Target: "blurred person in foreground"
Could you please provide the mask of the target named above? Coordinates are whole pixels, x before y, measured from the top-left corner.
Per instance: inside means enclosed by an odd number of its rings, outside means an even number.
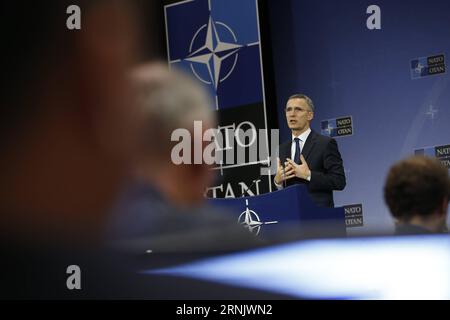
[[[449,233],[446,223],[450,191],[450,181],[448,171],[438,160],[422,156],[412,156],[395,164],[389,171],[384,188],[384,196],[387,204],[396,223],[396,234],[402,235],[409,234]]]
[[[2,155],[0,169],[0,258],[2,262],[0,273],[0,298],[63,298],[122,297],[128,284],[121,285],[107,257],[102,255],[101,242],[110,208],[128,174],[137,143],[136,136],[140,126],[129,79],[129,71],[137,62],[139,30],[134,2],[120,0],[102,1],[91,0],[71,1],[58,0],[32,1],[2,1],[0,18],[2,39],[7,44],[2,52],[2,105],[0,121]],[[66,8],[75,3],[81,8],[81,30],[69,30],[66,25],[67,15]],[[71,273],[70,265],[78,265],[81,270],[81,290],[69,290],[66,281]]]
[[[142,252],[149,250],[155,253],[166,252],[206,252],[241,249],[260,243],[257,238],[246,230],[229,214],[206,204],[204,192],[214,179],[214,173],[203,157],[208,142],[202,141],[205,132],[217,126],[216,114],[212,107],[210,98],[200,84],[186,74],[175,69],[169,71],[166,65],[158,62],[138,67],[132,75],[136,87],[139,105],[141,109],[144,127],[139,156],[136,163],[135,178],[129,185],[115,211],[111,234],[112,239],[118,244]],[[189,137],[188,148],[180,150],[180,142],[185,142],[177,132]],[[200,152],[202,159],[201,163],[194,164],[195,151]],[[187,160],[180,163],[179,155]],[[198,126],[194,129],[194,121]]]
[[[2,105],[0,119],[0,142],[2,150],[0,173],[0,299],[188,298],[258,298],[264,295],[258,292],[204,284],[193,280],[146,276],[139,276],[127,256],[108,251],[103,244],[105,229],[113,203],[128,177],[138,146],[140,120],[129,76],[130,71],[137,62],[136,58],[139,30],[134,0],[25,1],[2,1],[0,8],[0,30],[5,46],[2,52]],[[81,30],[70,31],[66,27],[66,8],[75,3],[82,9]],[[70,277],[78,272],[70,266],[80,268],[79,281]]]

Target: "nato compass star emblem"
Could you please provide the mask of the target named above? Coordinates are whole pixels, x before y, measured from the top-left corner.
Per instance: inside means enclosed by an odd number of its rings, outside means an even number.
[[[426,113],[425,114],[430,117],[431,120],[433,120],[438,117],[435,115],[437,114],[439,110],[438,109],[434,109],[434,106],[430,104],[428,109]]]
[[[248,206],[248,200],[244,200],[246,201],[246,210],[240,214],[240,215],[238,219],[238,223],[244,226],[250,232],[256,235],[260,234],[260,230],[262,225],[277,224],[278,222],[279,221],[261,222],[261,221],[258,215],[254,211],[249,209]]]
[[[418,61],[417,67],[416,65],[415,71],[417,74],[421,74],[423,69],[426,67],[424,66],[419,62]]]
[[[232,73],[236,65],[238,58],[238,51],[244,46],[237,44],[237,39],[233,31],[225,24],[221,22],[215,22],[210,15],[208,24],[204,25],[197,30],[192,39],[189,50],[190,54],[184,59],[189,62],[191,69],[195,76],[201,81],[209,85],[213,85],[216,91],[220,82],[225,81]],[[234,43],[222,41],[219,36],[218,29],[219,27],[232,36]],[[193,46],[200,34],[206,27],[206,36],[201,47],[194,50]],[[198,71],[194,65],[199,64],[205,65],[208,71],[209,77],[207,78],[200,76]],[[235,58],[232,66],[227,72],[222,70],[222,64],[225,60]],[[221,73],[225,73],[227,74],[221,78]]]
[[[328,124],[326,128],[325,127],[324,131],[328,136],[331,136],[332,132],[334,128],[330,122],[328,122]]]

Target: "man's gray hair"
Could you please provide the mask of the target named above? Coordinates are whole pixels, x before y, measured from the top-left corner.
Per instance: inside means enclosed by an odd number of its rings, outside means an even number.
[[[312,112],[313,112],[315,111],[315,107],[312,100],[307,96],[303,94],[293,94],[295,95],[291,95],[288,99],[288,101],[292,99],[304,99]]]
[[[150,115],[161,122],[163,125],[172,129],[180,128],[193,129],[193,121],[215,122],[215,113],[212,107],[212,102],[209,95],[203,87],[195,79],[183,72],[176,69],[169,70],[166,64],[160,63],[154,63],[138,68],[134,74],[134,79],[136,80],[138,92],[138,102],[143,109],[144,115]]]
[[[216,125],[216,114],[210,97],[206,90],[194,79],[183,72],[175,69],[169,70],[166,64],[160,63],[154,63],[136,68],[133,74],[133,79],[137,88],[138,103],[141,109],[144,119],[144,138],[149,146],[156,143],[155,147],[171,144],[171,135],[174,130],[182,128],[186,129],[192,132],[194,128],[194,121],[202,121],[204,129],[210,128]]]

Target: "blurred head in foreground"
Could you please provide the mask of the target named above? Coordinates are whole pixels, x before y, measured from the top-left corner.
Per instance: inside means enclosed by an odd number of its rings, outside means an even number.
[[[397,224],[397,233],[438,233],[447,231],[446,222],[450,191],[450,183],[448,171],[440,162],[435,159],[422,156],[414,156],[399,162],[392,166],[388,174],[384,189],[384,194],[385,200]]]
[[[212,181],[215,173],[211,169],[215,144],[210,140],[214,135],[216,125],[216,115],[207,91],[196,80],[175,69],[169,71],[166,64],[152,63],[137,68],[133,73],[133,78],[138,100],[143,126],[138,155],[135,167],[135,178],[125,190],[114,211],[109,235],[115,245],[128,252],[144,252],[150,248],[153,256],[158,253],[200,253],[239,249],[259,243],[254,236],[241,227],[229,213],[208,205],[204,196],[205,191]]]
[[[152,184],[163,194],[166,199],[174,204],[182,207],[196,205],[204,201],[204,191],[211,184],[213,177],[213,173],[203,159],[206,143],[202,141],[205,131],[216,126],[216,117],[212,107],[210,98],[202,86],[189,76],[175,69],[169,71],[166,65],[158,62],[138,67],[132,75],[137,89],[138,102],[144,123],[143,139],[136,172],[139,179]],[[196,153],[200,156],[200,163],[195,163]]]
[[[79,242],[87,241],[97,237],[106,217],[109,207],[129,169],[131,159],[137,145],[136,132],[139,127],[129,76],[130,69],[136,62],[137,25],[133,7],[128,1],[115,0],[107,1],[67,1],[61,0],[35,1],[19,1],[1,2],[1,32],[3,41],[8,44],[2,52],[2,106],[0,118],[0,142],[2,150],[0,169],[0,206],[1,222],[0,227],[2,234],[33,242],[64,240]],[[81,10],[81,30],[69,30],[65,24],[69,15],[65,10],[72,4],[78,4]]]

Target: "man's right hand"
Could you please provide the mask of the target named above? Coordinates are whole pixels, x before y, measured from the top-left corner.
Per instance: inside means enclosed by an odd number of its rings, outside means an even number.
[[[287,162],[285,162],[285,170],[283,170],[283,166],[282,166],[279,158],[277,158],[277,172],[275,177],[274,180],[277,185],[279,185],[284,182],[284,181],[292,178],[295,177],[295,172],[293,167]]]

